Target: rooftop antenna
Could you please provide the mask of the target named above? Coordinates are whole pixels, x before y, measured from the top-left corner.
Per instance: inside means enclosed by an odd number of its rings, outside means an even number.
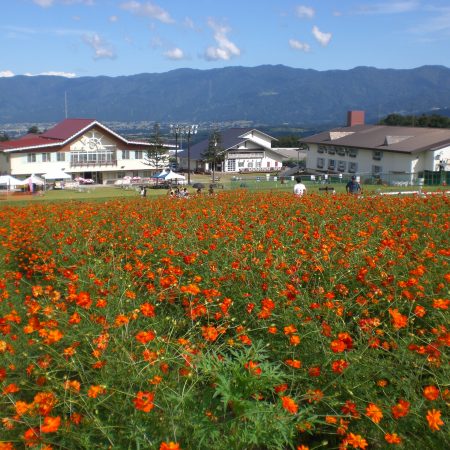
[[[67,91],[65,91],[65,117],[67,120],[68,116],[68,112],[67,99]]]

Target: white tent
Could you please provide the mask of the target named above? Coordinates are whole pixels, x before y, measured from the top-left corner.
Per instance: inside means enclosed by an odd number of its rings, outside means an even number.
[[[162,172],[154,176],[154,178],[160,178],[165,179],[166,177],[169,173],[168,171],[164,169]]]
[[[24,180],[22,184],[30,184],[43,185],[45,184],[45,180],[33,174],[32,175]]]
[[[166,180],[185,180],[185,176],[182,175],[174,172],[172,171],[171,171],[163,178]]]
[[[71,175],[67,174],[61,170],[57,169],[56,170],[50,171],[42,175],[42,177],[46,180],[53,180],[72,179]]]
[[[3,175],[1,176],[0,177],[0,185],[6,185],[8,190],[17,186],[18,186],[26,184],[25,182],[14,177],[10,175]]]

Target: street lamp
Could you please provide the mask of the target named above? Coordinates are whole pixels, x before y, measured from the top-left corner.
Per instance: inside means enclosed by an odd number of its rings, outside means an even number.
[[[181,135],[183,128],[183,126],[178,124],[170,124],[170,127],[171,133],[175,135],[175,158],[177,166],[178,166],[178,136]]]
[[[190,141],[191,135],[196,134],[198,130],[198,125],[194,124],[196,125],[187,125],[183,127],[182,132],[184,134],[187,136],[188,152],[187,159],[188,157],[188,185],[190,185]]]

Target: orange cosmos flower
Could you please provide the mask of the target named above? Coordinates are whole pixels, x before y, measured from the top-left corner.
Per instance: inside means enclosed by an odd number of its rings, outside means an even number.
[[[447,310],[449,306],[450,302],[450,300],[446,299],[440,299],[442,298],[433,300],[433,307],[436,309],[442,309]]]
[[[100,395],[102,395],[106,393],[106,389],[104,387],[97,385],[91,385],[88,391],[88,396],[91,398],[96,398]]]
[[[395,433],[389,434],[391,433],[386,433],[384,437],[385,440],[390,444],[400,444],[402,443],[402,439]]]
[[[399,309],[389,309],[389,314],[391,315],[392,323],[395,329],[399,329],[407,326],[407,324],[408,320],[406,316],[401,314],[398,310]]]
[[[332,364],[332,371],[339,374],[343,372],[349,365],[350,364],[346,361],[342,359],[338,359],[340,360],[333,361]]]
[[[218,338],[219,334],[218,330],[213,326],[202,326],[202,333],[203,337],[206,341],[213,342]]]
[[[155,317],[155,309],[153,305],[149,303],[144,303],[140,305],[140,310],[143,315],[147,317]]]
[[[135,337],[137,341],[143,344],[145,344],[154,340],[156,336],[154,332],[152,331],[141,331],[137,333]]]
[[[344,440],[345,444],[353,446],[355,448],[366,449],[368,445],[367,441],[360,435],[357,435],[353,433],[349,433]]]
[[[88,292],[80,292],[77,296],[76,301],[77,305],[85,309],[89,309],[91,307],[92,303],[92,301]]]
[[[366,414],[373,422],[378,424],[382,418],[383,416],[381,409],[376,405],[373,403],[369,403],[369,404],[366,409]]]
[[[291,398],[287,396],[283,396],[282,398],[281,396],[282,401],[282,405],[285,410],[292,414],[294,414],[298,412],[298,406],[295,401]]]
[[[289,340],[291,345],[296,346],[300,344],[301,340],[299,336],[297,335],[292,335]]]
[[[159,450],[181,450],[181,448],[179,444],[171,441],[169,443],[163,442],[161,444]]]
[[[296,450],[309,450],[309,447],[304,445],[300,445],[299,447],[298,445]]]
[[[258,363],[254,362],[250,360],[249,362],[245,363],[244,367],[251,373],[257,376],[258,376],[262,373],[262,369],[259,367]]]
[[[426,386],[423,390],[423,396],[428,400],[433,401],[438,399],[440,394],[439,390],[436,386],[432,385],[428,386]]]
[[[0,442],[0,450],[14,450],[14,445],[10,442]]]
[[[441,411],[439,410],[433,409],[427,411],[427,415],[426,417],[429,426],[432,431],[437,431],[441,428],[439,427],[445,424],[444,423],[441,418]]]
[[[135,405],[136,409],[146,412],[147,412],[151,411],[154,407],[153,398],[154,400],[154,393],[152,392],[147,392],[139,391],[133,400],[133,402]]]
[[[294,359],[295,360],[289,359],[284,362],[291,367],[298,369],[301,368],[302,364],[301,361]]]
[[[54,417],[46,416],[48,417],[45,417],[42,425],[41,426],[41,432],[46,433],[51,433],[55,432],[59,429],[61,421],[61,420],[60,416]]]
[[[396,405],[392,406],[391,411],[395,419],[397,419],[406,416],[409,412],[410,404],[407,400],[400,399]]]
[[[292,334],[297,332],[297,328],[295,326],[291,325],[284,327],[284,334],[287,335]]]
[[[116,317],[115,321],[115,325],[119,327],[120,326],[127,324],[129,322],[129,318],[126,316],[122,314],[120,314]]]

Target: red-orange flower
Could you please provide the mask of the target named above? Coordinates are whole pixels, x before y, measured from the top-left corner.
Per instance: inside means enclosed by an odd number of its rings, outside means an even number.
[[[368,445],[367,441],[360,435],[357,435],[353,433],[349,433],[344,440],[344,444],[349,445],[350,445],[355,448],[366,449]]]
[[[219,334],[218,329],[213,326],[203,326],[202,328],[202,332],[203,338],[207,341],[213,342],[218,338]]]
[[[408,320],[406,316],[401,314],[398,310],[399,309],[389,309],[389,314],[391,315],[392,323],[395,329],[399,329],[407,326]]]
[[[135,405],[136,409],[146,412],[147,412],[151,411],[154,407],[154,403],[153,402],[154,398],[154,394],[153,392],[149,392],[139,391],[133,400],[133,402]]]
[[[441,411],[439,410],[433,409],[427,411],[426,420],[427,418],[428,424],[429,426],[432,431],[437,431],[441,428],[439,427],[445,424],[444,423],[441,418]]]
[[[59,429],[61,421],[60,415],[56,417],[46,416],[41,426],[41,432],[46,433],[51,433],[55,432]]]
[[[433,401],[438,399],[440,394],[439,390],[436,386],[432,385],[428,386],[426,386],[423,390],[423,396],[428,400]]]
[[[152,331],[140,331],[135,335],[136,340],[143,344],[145,344],[149,342],[154,340],[156,336],[154,332]]]
[[[159,450],[181,450],[181,448],[179,444],[171,441],[167,443],[166,442],[162,442],[160,446]]]
[[[88,396],[91,398],[96,398],[100,395],[102,395],[106,393],[106,389],[104,387],[97,385],[91,385],[88,391]]]
[[[386,433],[384,437],[385,440],[390,444],[400,444],[402,443],[402,439],[395,433],[389,434],[391,433]]]
[[[283,396],[282,398],[281,396],[282,401],[282,405],[285,410],[292,414],[294,414],[298,412],[298,406],[295,401],[291,398],[287,396]]]
[[[383,416],[381,409],[376,405],[373,403],[369,403],[369,404],[366,409],[366,415],[375,423],[379,423]]]
[[[392,406],[391,411],[395,419],[397,419],[406,416],[409,412],[410,404],[407,400],[400,399],[396,405]]]

